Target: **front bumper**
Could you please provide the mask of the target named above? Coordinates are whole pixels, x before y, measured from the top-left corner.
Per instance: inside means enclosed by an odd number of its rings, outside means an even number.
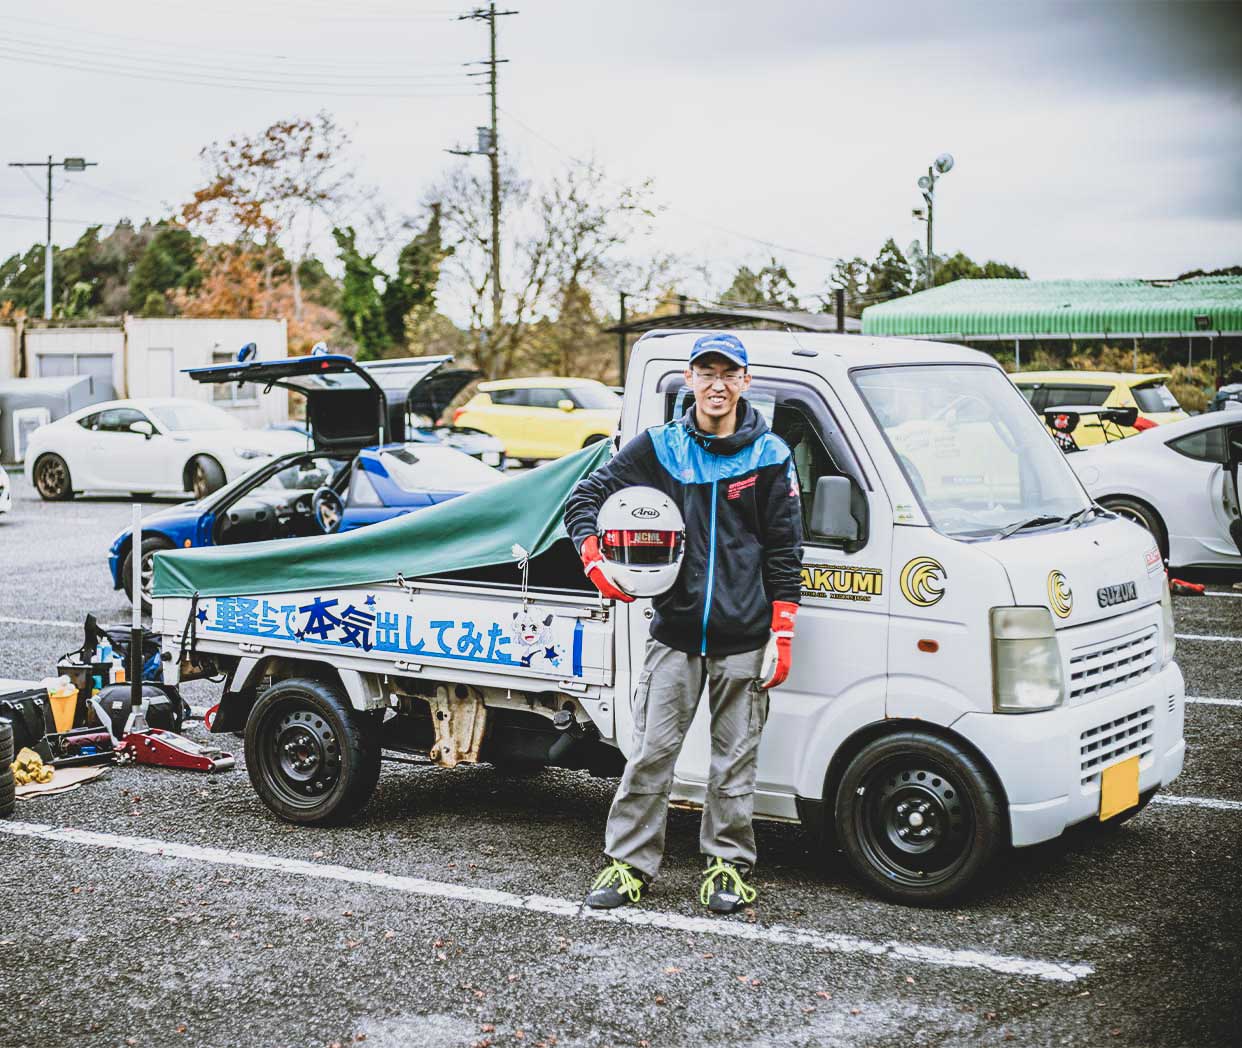
[[[1098,816],[1100,798],[1099,769],[1138,753],[1140,794],[1170,783],[1181,771],[1184,758],[1184,679],[1175,661],[1161,671],[1106,697],[1041,713],[1015,715],[967,713],[953,725],[954,730],[977,747],[994,767],[1008,798],[1013,845],[1031,845],[1060,835],[1067,827]]]

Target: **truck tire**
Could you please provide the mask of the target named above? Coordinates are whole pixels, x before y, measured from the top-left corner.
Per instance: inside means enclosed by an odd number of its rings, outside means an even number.
[[[834,806],[838,840],[850,865],[871,890],[888,899],[908,905],[942,905],[965,890],[991,860],[1006,839],[1006,800],[988,769],[964,746],[929,733],[911,730],[881,737],[864,745],[847,766],[838,788]]]
[[[9,770],[15,756],[13,735],[11,722],[6,718],[0,718],[0,770]]]
[[[141,552],[142,560],[142,609],[147,612],[151,610],[150,586],[153,575],[153,554],[158,551],[173,549],[173,544],[166,539],[157,537],[143,539]],[[132,545],[122,562],[121,575],[122,586],[127,597],[133,602],[132,583]]]
[[[349,820],[365,806],[376,786],[381,768],[378,720],[354,710],[340,688],[318,680],[295,678],[278,682],[262,693],[247,718],[244,747],[250,781],[264,804],[282,819],[299,824],[338,824]]]
[[[60,456],[53,453],[47,453],[39,457],[34,467],[33,476],[36,488],[43,499],[49,501],[60,501],[72,499],[73,493],[70,473],[66,461]]]
[[[188,489],[192,491],[195,499],[202,499],[222,487],[226,481],[225,473],[219,462],[209,455],[200,455],[192,459],[187,469]]]

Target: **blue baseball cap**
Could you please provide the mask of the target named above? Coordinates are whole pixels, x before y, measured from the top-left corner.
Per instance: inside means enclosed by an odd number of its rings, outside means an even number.
[[[716,354],[724,357],[740,368],[748,368],[748,357],[746,349],[740,339],[731,334],[720,333],[703,336],[696,340],[689,356],[688,364],[692,365],[700,357],[710,354]]]

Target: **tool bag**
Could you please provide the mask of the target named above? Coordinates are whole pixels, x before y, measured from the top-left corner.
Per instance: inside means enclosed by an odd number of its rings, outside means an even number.
[[[57,732],[51,704],[46,689],[41,688],[9,693],[0,696],[0,717],[9,721],[12,727],[15,753],[26,747],[39,751],[39,745],[46,735]]]

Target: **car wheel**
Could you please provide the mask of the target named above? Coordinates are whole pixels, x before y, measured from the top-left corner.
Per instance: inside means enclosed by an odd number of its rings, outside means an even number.
[[[946,902],[967,888],[991,860],[1005,840],[1005,798],[989,772],[974,755],[959,744],[922,731],[904,731],[870,741],[851,760],[840,781],[835,800],[835,818],[839,842],[850,865],[875,893],[894,901],[914,905],[933,905]]]
[[[151,588],[153,577],[153,560],[155,552],[173,549],[173,544],[166,539],[159,537],[151,537],[143,540],[141,550],[141,590],[142,610],[149,611],[151,607]],[[122,585],[129,600],[133,601],[132,583],[133,571],[132,544],[122,563],[121,574]]]
[[[603,440],[607,439],[607,435],[603,434],[592,434],[585,439],[582,446],[583,448],[588,447]]]
[[[190,489],[196,499],[201,499],[222,487],[226,480],[224,470],[217,461],[209,456],[201,455],[193,459],[189,468]]]
[[[355,711],[339,688],[313,679],[288,679],[271,686],[260,696],[248,716],[245,732],[245,756],[250,781],[263,803],[282,819],[299,824],[332,824],[347,821],[367,803],[377,784],[380,767],[379,727],[375,718]]]
[[[1147,530],[1156,541],[1163,559],[1167,561],[1169,554],[1169,547],[1166,528],[1158,513],[1148,505],[1138,500],[1120,496],[1100,498],[1100,504],[1109,510]]]
[[[53,453],[47,453],[39,458],[35,465],[34,472],[35,485],[41,497],[49,501],[59,501],[71,499],[73,494],[69,469],[63,458]]]

